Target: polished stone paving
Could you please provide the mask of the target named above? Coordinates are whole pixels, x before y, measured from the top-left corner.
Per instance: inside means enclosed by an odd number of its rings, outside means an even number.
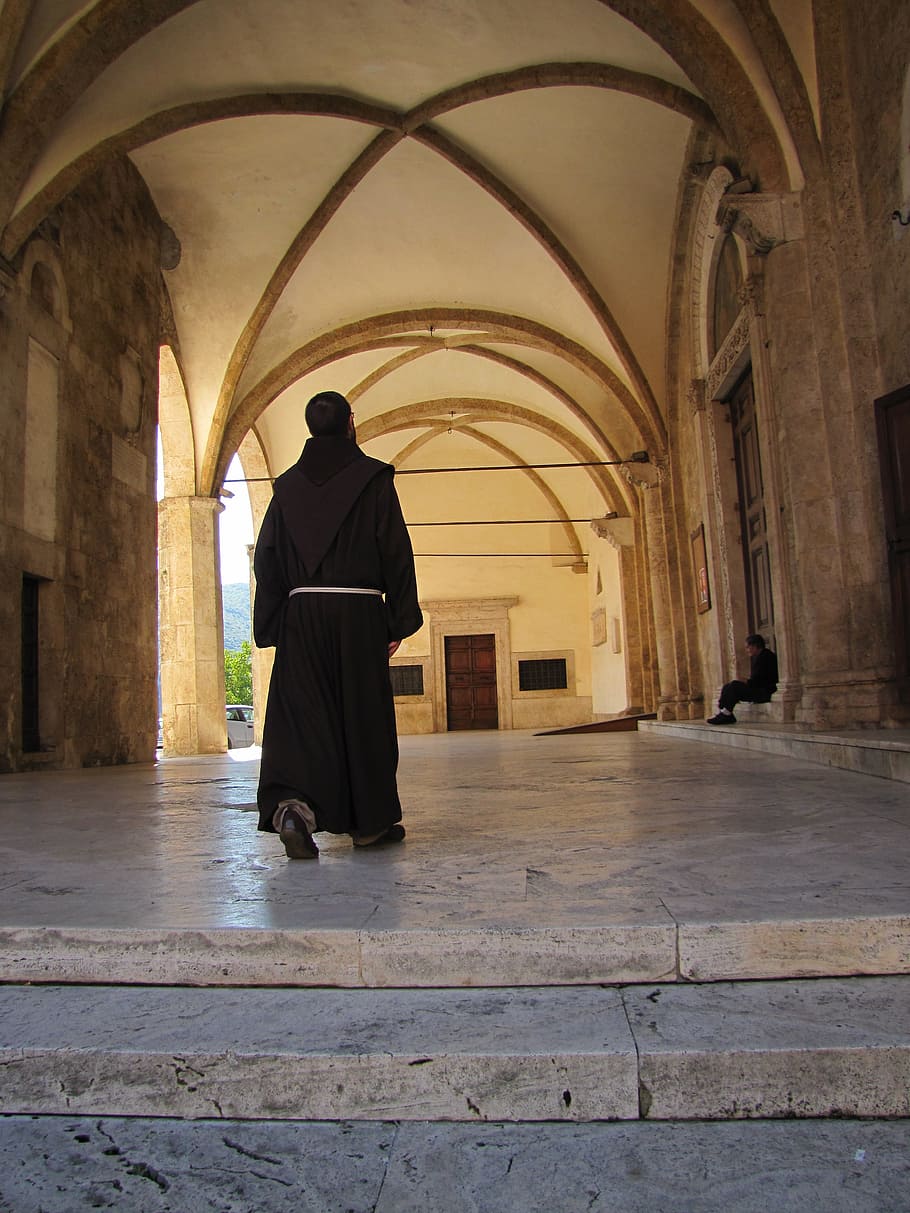
[[[506,732],[403,737],[399,779],[408,837],[400,847],[356,852],[347,837],[319,834],[320,860],[289,863],[276,836],[257,832],[254,807],[259,754],[253,748],[207,758],[166,760],[154,765],[0,776],[0,927],[135,929],[395,930],[660,925],[776,920],[783,922],[865,916],[900,918],[910,911],[910,871],[905,860],[910,833],[910,794],[904,784],[785,758],[643,733],[549,736]]]
[[[402,738],[400,782],[409,837],[401,848],[355,853],[346,839],[319,836],[319,863],[288,863],[276,838],[255,831],[256,751],[137,767],[0,777],[0,925],[5,981],[23,980],[172,981],[175,963],[186,980],[244,982],[257,977],[253,957],[264,950],[274,985],[290,953],[301,967],[288,984],[319,984],[329,953],[339,955],[352,984],[407,985],[407,959],[419,953],[414,984],[443,969],[455,985],[513,980],[527,957],[547,949],[547,969],[571,946],[577,949],[560,981],[597,982],[590,955],[611,941],[610,971],[654,965],[664,978],[908,972],[910,797],[904,784],[773,755],[715,746],[657,733],[536,736],[524,732]],[[367,1120],[353,1122],[198,1120],[73,1114],[0,1117],[0,1213],[76,1213],[95,1208],[164,1213],[195,1209],[234,1213],[284,1209],[374,1213],[528,1210],[706,1213],[799,1210],[809,1213],[909,1213],[910,1120],[803,1120],[510,1124]],[[743,1018],[738,989],[680,984],[619,991],[632,1029],[656,1034],[651,1054],[666,1076],[675,1051],[692,1052],[723,1018],[735,1035]],[[801,1030],[803,1011],[784,982],[769,991],[775,1021]],[[884,1062],[883,1075],[901,1072],[885,1058],[884,1039],[866,1026],[861,1043]],[[848,1003],[827,1003],[827,1027],[837,1035]],[[869,990],[891,990],[900,978],[870,977]],[[108,1011],[122,995],[107,986]]]

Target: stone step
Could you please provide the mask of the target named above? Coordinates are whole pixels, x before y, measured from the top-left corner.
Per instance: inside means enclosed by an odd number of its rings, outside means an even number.
[[[884,977],[777,982],[453,990],[182,989],[97,986],[10,986],[0,989],[0,1113],[295,1120],[512,1121],[691,1120],[791,1117],[897,1117],[910,1115],[910,977]]]
[[[671,721],[641,720],[638,726],[639,730],[665,736],[766,753],[901,782],[910,782],[910,729],[844,730],[833,732],[811,731],[804,725],[749,719],[744,712],[734,725],[719,727],[707,725],[704,721]]]
[[[264,1213],[451,1213],[455,1210],[488,1213],[772,1213],[907,1213],[907,1159],[910,1154],[910,1120],[848,1120],[482,1124],[440,1123],[233,1121],[79,1117],[0,1117],[0,1169],[4,1207],[17,1213],[88,1213],[109,1208],[122,1213]]]
[[[910,915],[779,918],[718,922],[702,916],[676,922],[666,912],[605,925],[430,927],[420,930],[208,928],[0,927],[0,982],[18,982],[168,985],[412,988],[622,984],[649,982],[742,980],[910,973]]]

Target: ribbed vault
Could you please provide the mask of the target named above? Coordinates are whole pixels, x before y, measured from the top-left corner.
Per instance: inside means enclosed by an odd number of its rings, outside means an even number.
[[[506,509],[508,474],[522,479],[514,499],[554,522],[545,534],[578,564],[588,539],[576,520],[616,513],[642,535],[641,498],[629,474],[629,456],[666,468],[678,393],[668,303],[680,259],[679,207],[693,178],[723,164],[740,190],[797,191],[819,156],[809,0],[562,0],[353,0],[332,6],[311,0],[15,0],[0,7],[0,68],[5,97],[0,135],[0,256],[13,265],[55,208],[114,159],[130,158],[160,214],[164,308],[161,411],[169,484],[198,497],[218,497],[238,451],[257,482],[290,466],[306,436],[302,408],[313,391],[330,387],[346,391],[356,408],[359,439],[370,453],[398,462],[415,524],[431,499],[414,475],[453,461],[521,469],[473,474],[473,496],[440,477],[434,503],[452,524]]]

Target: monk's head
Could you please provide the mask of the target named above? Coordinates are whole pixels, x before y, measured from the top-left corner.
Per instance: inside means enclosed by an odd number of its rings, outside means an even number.
[[[305,412],[305,420],[312,437],[339,436],[353,437],[353,414],[349,403],[341,393],[329,390],[318,393],[309,400]]]

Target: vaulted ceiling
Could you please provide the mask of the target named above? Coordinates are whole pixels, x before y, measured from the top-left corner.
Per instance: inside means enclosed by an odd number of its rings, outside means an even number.
[[[112,154],[129,154],[179,244],[166,249],[163,272],[172,305],[174,354],[187,401],[196,492],[217,494],[234,452],[254,439],[269,474],[289,466],[305,437],[301,407],[316,389],[336,387],[354,400],[359,436],[369,452],[406,467],[603,462],[666,449],[668,312],[678,199],[694,131],[716,142],[762,190],[799,188],[801,148],[816,109],[810,0],[247,0],[4,0],[0,14],[0,67],[7,77],[0,157],[9,168],[0,187],[3,255],[11,257],[34,226],[80,179]],[[611,469],[539,470],[531,484],[558,517],[629,508],[627,484]],[[476,484],[457,506],[470,517]]]

